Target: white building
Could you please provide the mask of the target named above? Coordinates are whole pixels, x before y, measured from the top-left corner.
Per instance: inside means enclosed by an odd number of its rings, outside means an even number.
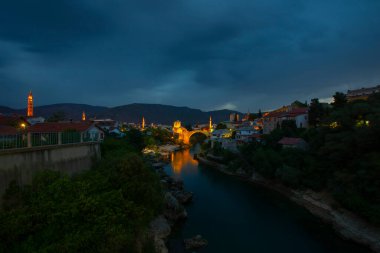
[[[43,123],[45,122],[45,118],[41,117],[30,117],[26,119],[27,121],[30,125],[34,125],[38,123]]]
[[[294,117],[295,123],[296,121],[297,128],[308,128],[309,124],[308,123],[308,113],[302,113],[304,114],[299,114]]]
[[[119,128],[113,128],[112,130],[112,127],[109,131],[109,134],[112,134],[119,137],[124,137],[125,135],[126,134],[122,132],[122,130],[121,132]]]
[[[258,134],[258,132],[252,127],[244,127],[236,129],[236,134],[235,138],[237,141],[244,142],[251,142],[256,134]]]

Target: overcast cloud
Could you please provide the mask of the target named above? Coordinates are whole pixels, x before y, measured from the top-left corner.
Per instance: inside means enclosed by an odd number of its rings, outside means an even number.
[[[207,110],[224,108],[255,111],[259,109],[272,109],[297,99],[301,101],[309,100],[314,97],[327,98],[337,91],[380,84],[380,0],[331,0],[327,1],[295,0],[174,0],[158,1],[142,0],[138,1],[106,0],[0,0],[0,105],[23,108],[28,90],[33,90],[37,105],[66,102],[113,106],[137,102],[166,104],[191,107]]]

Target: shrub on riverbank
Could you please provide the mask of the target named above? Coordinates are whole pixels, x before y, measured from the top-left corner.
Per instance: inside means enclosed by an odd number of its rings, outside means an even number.
[[[160,183],[157,177],[143,161],[139,154],[134,152],[136,147],[130,146],[125,140],[106,140],[102,148],[105,157],[91,170],[71,178],[58,172],[49,170],[43,171],[36,175],[31,185],[23,187],[12,184],[8,189],[3,199],[3,209],[0,213],[0,252],[141,252],[142,248],[149,247],[149,243],[143,242],[148,223],[160,212],[162,205],[162,195]]]

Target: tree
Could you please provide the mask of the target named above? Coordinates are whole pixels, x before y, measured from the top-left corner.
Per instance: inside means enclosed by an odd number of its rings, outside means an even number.
[[[281,127],[282,131],[286,137],[292,137],[297,135],[297,128],[296,121],[294,120],[283,120],[281,123]]]
[[[321,118],[323,114],[323,108],[321,104],[320,103],[318,98],[315,98],[311,100],[311,101],[309,109],[309,124],[315,127],[318,126],[321,120]]]
[[[301,108],[307,107],[307,104],[305,104],[297,100],[295,101],[291,104],[292,107]]]
[[[263,114],[262,116],[261,108],[260,110],[259,108],[258,115],[257,114],[258,118],[262,118]]]
[[[54,112],[47,120],[49,122],[57,122],[65,120],[66,116],[66,113],[63,111],[56,111],[58,112]]]
[[[142,133],[137,129],[132,128],[127,132],[126,137],[128,141],[136,150],[141,151],[145,146],[144,139]]]
[[[216,127],[216,129],[227,129],[227,128],[226,124],[222,123],[218,123]]]
[[[257,117],[253,114],[248,114],[248,121],[254,121],[256,118]]]
[[[341,108],[347,103],[347,99],[345,94],[340,92],[336,92],[334,96],[333,95],[334,101],[332,104],[334,108],[334,109]]]

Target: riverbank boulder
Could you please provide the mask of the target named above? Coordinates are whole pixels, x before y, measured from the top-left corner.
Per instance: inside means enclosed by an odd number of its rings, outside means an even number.
[[[164,211],[164,216],[172,222],[176,223],[175,222],[181,219],[187,218],[187,213],[185,209],[173,195],[169,192],[168,191],[165,195],[165,199],[166,207]]]
[[[167,220],[162,215],[153,220],[150,224],[150,231],[153,238],[155,248],[155,252],[160,253],[168,253],[168,250],[165,243],[166,238],[170,235],[171,231],[171,228]]]
[[[183,191],[184,189],[184,185],[183,180],[179,179],[176,179],[172,180],[170,188],[170,190],[175,191]]]
[[[176,192],[172,192],[172,193],[177,200],[182,204],[186,204],[190,202],[191,201],[193,197],[193,193],[192,192],[180,191],[174,191]]]
[[[185,239],[184,242],[186,251],[187,250],[193,250],[198,249],[204,247],[208,245],[208,241],[205,239],[200,235],[196,235],[195,237],[189,239]]]
[[[156,169],[158,169],[163,168],[166,164],[162,162],[156,162],[152,164],[152,167]]]
[[[248,173],[242,168],[239,168],[235,171],[236,175],[237,175],[241,177],[248,177]]]

